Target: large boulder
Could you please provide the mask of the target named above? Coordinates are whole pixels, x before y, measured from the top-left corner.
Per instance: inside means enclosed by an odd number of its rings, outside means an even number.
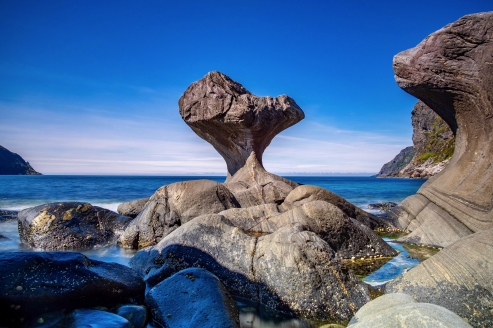
[[[146,204],[144,208],[138,216],[127,227],[119,240],[119,244],[125,247],[139,249],[157,244],[165,236],[193,218],[206,214],[212,214],[220,212],[226,209],[232,208],[240,206],[231,192],[222,184],[209,180],[191,180],[193,181],[179,182],[164,186],[158,189]]]
[[[400,293],[394,293],[381,296],[363,306],[349,322],[348,328],[359,328],[374,327],[385,328],[426,327],[433,328],[437,327],[452,328],[471,328],[469,324],[456,314],[442,307],[433,304],[416,302],[411,296]]]
[[[326,242],[340,257],[345,258],[375,256],[393,256],[397,255],[396,251],[385,242],[370,229],[356,220],[350,218],[334,205],[321,200],[314,200],[282,213],[277,212],[277,206],[273,204],[261,205],[244,209],[231,209],[218,213],[229,219],[235,226],[252,235],[260,236],[272,233],[285,226],[296,224],[300,224],[310,231],[315,233]]]
[[[219,279],[208,271],[198,268],[189,268],[179,272],[155,286],[146,294],[146,303],[152,314],[153,321],[163,327],[179,328],[194,327],[212,328],[221,327],[228,328],[239,327],[239,312],[235,302]]]
[[[2,279],[0,286],[0,325],[14,326],[25,320],[35,317],[44,313],[60,310],[70,311],[79,307],[104,306],[111,306],[120,303],[143,302],[145,288],[145,284],[141,277],[128,267],[114,263],[108,263],[92,260],[79,253],[69,252],[2,252],[0,256],[0,275]]]
[[[138,216],[138,214],[142,211],[149,200],[149,198],[143,198],[141,199],[134,200],[127,202],[125,202],[119,205],[117,209],[117,212],[122,215],[127,216],[134,218]]]
[[[41,205],[23,210],[18,215],[18,220],[19,234],[22,241],[35,248],[47,250],[86,249],[110,243],[115,243],[127,224],[132,220],[132,218],[120,215],[107,209],[101,208],[87,203],[71,202],[64,202],[62,203],[53,203]]]
[[[179,100],[180,114],[184,121],[203,139],[210,143],[219,152],[226,162],[227,166],[227,176],[226,183],[243,208],[268,203],[281,203],[285,197],[297,184],[281,177],[267,172],[263,167],[262,156],[266,148],[274,137],[283,130],[295,124],[304,118],[304,113],[291,97],[283,95],[276,98],[268,97],[258,97],[252,94],[241,85],[220,72],[210,72],[202,79],[190,85]]]
[[[389,283],[385,289],[389,292],[399,292],[411,295],[418,301],[436,304],[444,307],[467,319],[471,325],[479,327],[493,327],[493,229],[470,235],[445,248],[435,255],[412,269],[404,275]]]
[[[368,292],[364,284],[351,274],[327,243],[320,238],[316,233],[309,231],[301,224],[292,224],[284,226],[270,234],[260,237],[247,233],[235,226],[222,215],[204,215],[188,222],[161,240],[156,246],[139,251],[132,259],[130,263],[133,268],[143,275],[148,284],[152,286],[182,270],[191,267],[202,267],[218,277],[232,294],[263,303],[274,309],[318,319],[348,320],[356,310],[369,300]]]
[[[454,220],[461,224],[461,231],[444,239],[448,243],[458,240],[465,233],[473,233],[493,228],[493,138],[493,68],[491,64],[493,53],[493,11],[465,16],[430,35],[416,47],[397,54],[394,58],[394,70],[398,85],[410,94],[415,96],[432,109],[449,125],[456,138],[455,152],[448,165],[443,171],[423,185],[418,191],[418,196],[412,196],[396,213],[398,217],[406,216],[398,221],[410,223],[417,219],[421,212],[427,210],[427,215],[414,225],[413,230],[429,221],[451,221],[451,227],[459,226]],[[428,236],[425,242],[446,247],[441,240]],[[425,198],[430,205],[423,206],[420,211],[415,211],[424,201],[418,198]],[[428,226],[439,226],[432,222]],[[429,229],[422,229],[420,235]],[[408,228],[405,224],[401,228]]]
[[[340,196],[328,190],[317,186],[307,185],[302,185],[297,187],[289,193],[280,207],[281,210],[285,211],[315,200],[321,200],[334,205],[340,209],[349,217],[356,220],[372,229],[392,227],[392,222],[368,213],[352,204]]]

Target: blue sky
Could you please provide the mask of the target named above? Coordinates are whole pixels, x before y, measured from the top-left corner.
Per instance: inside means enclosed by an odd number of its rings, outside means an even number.
[[[0,3],[0,145],[23,156],[38,171],[47,174],[226,174],[225,163],[212,147],[193,133],[179,116],[177,101],[188,85],[213,70],[221,71],[242,84],[251,92],[261,96],[286,94],[294,98],[306,114],[306,119],[277,136],[264,153],[264,166],[270,171],[278,173],[295,172],[376,172],[401,149],[412,144],[410,112],[416,100],[398,88],[393,78],[392,57],[399,52],[415,46],[429,34],[467,14],[493,10],[492,2],[475,0],[461,1],[254,1],[21,1],[7,0]]]

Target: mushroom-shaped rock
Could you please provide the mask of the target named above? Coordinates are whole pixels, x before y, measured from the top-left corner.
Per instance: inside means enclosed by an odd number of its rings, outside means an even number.
[[[399,222],[403,228],[407,228],[406,224],[411,224],[424,211],[428,212],[410,228],[415,229],[427,221],[440,220],[449,222],[451,234],[443,239],[449,244],[460,238],[466,233],[482,231],[493,227],[493,64],[493,11],[465,16],[433,33],[415,47],[396,55],[393,63],[397,84],[407,92],[417,97],[444,119],[456,135],[455,152],[448,166],[439,174],[423,185],[417,193],[423,197],[411,196],[403,206],[398,210]],[[436,240],[428,234],[427,243],[445,246],[441,240]],[[430,227],[438,224],[428,223]],[[414,235],[415,241],[420,238]],[[422,229],[423,233],[429,229]]]
[[[259,97],[252,94],[241,85],[220,72],[210,72],[202,79],[190,85],[179,100],[180,113],[185,122],[202,138],[212,144],[225,160],[227,164],[228,179],[244,166],[248,158],[253,154],[258,165],[262,168],[262,154],[273,138],[283,130],[295,124],[304,118],[304,113],[291,97],[283,95],[276,98],[268,97]]]

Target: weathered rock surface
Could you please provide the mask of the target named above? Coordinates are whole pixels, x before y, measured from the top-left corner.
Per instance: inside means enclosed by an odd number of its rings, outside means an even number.
[[[399,176],[398,173],[408,165],[412,160],[416,152],[413,146],[409,146],[401,150],[392,160],[387,163],[383,165],[379,172],[376,176],[382,178]]]
[[[163,327],[208,327],[212,328],[221,327],[239,327],[239,312],[234,301],[224,286],[218,278],[206,270],[198,268],[190,268],[179,272],[167,279],[163,281],[151,289],[146,296],[146,303],[152,314],[153,321]]]
[[[262,154],[273,138],[281,131],[295,124],[304,118],[304,113],[291,97],[283,95],[276,98],[268,97],[258,97],[252,94],[241,85],[220,72],[213,72],[209,73],[202,79],[190,85],[179,100],[180,113],[185,122],[203,139],[211,143],[226,161],[228,172],[228,179],[244,166],[249,156],[254,155],[259,166],[262,167]]]
[[[437,174],[445,168],[454,152],[455,142],[455,138],[452,131],[445,121],[438,116],[434,111],[421,101],[418,101],[414,107],[412,112],[413,138],[413,147],[408,147],[404,149],[390,162],[383,166],[377,177],[394,177],[417,178],[429,178]]]
[[[103,306],[109,306],[121,303],[130,303],[134,301],[143,301],[145,285],[142,279],[131,269],[122,265],[91,260],[79,253],[69,252],[2,252],[0,256],[0,275],[2,279],[0,286],[0,325],[15,326],[19,324],[21,318],[28,319],[44,313],[64,309],[68,311],[80,307]]]
[[[484,231],[493,227],[493,71],[492,59],[493,55],[493,12],[465,16],[432,34],[414,48],[400,53],[394,57],[394,69],[398,85],[409,93],[415,96],[432,109],[448,124],[456,135],[456,142],[454,154],[448,166],[439,174],[422,186],[418,192],[419,196],[412,196],[402,205],[397,213],[399,222],[414,222],[421,211],[428,209],[428,205],[416,212],[423,202],[421,196],[441,210],[430,209],[429,213],[413,230],[429,221],[440,220],[450,222],[452,217],[472,232]],[[430,240],[429,243],[439,245],[441,240]],[[454,241],[451,234],[445,240]],[[457,234],[456,241],[464,230]],[[410,229],[406,225],[400,228]],[[438,225],[432,222],[431,226]]]
[[[15,153],[10,152],[9,150],[1,146],[0,147],[0,175],[41,175],[41,173],[35,171],[28,162],[25,161],[22,157]]]
[[[291,97],[283,95],[276,98],[268,97],[257,97],[246,90],[243,86],[221,73],[217,72],[210,72],[202,79],[190,85],[179,101],[180,113],[185,122],[203,139],[212,144],[225,160],[227,165],[227,175],[226,184],[243,208],[269,203],[281,203],[287,195],[298,184],[266,171],[263,166],[262,157],[264,151],[274,137],[283,130],[295,124],[304,118],[304,113]]]
[[[300,224],[309,231],[316,233],[323,240],[342,258],[373,256],[393,256],[397,255],[396,251],[385,242],[370,229],[359,222],[348,217],[336,206],[321,200],[315,200],[294,208],[283,213],[278,213],[276,204],[270,204],[242,209],[231,209],[219,213],[227,218],[237,227],[249,234],[255,236],[260,236],[272,233],[285,226]]]
[[[146,204],[149,200],[149,198],[144,198],[136,200],[135,200],[123,203],[118,206],[117,211],[119,214],[133,218],[137,217],[144,208]]]
[[[340,209],[349,217],[358,221],[371,229],[393,227],[392,221],[381,218],[366,212],[350,203],[342,197],[323,188],[317,186],[305,185],[301,185],[293,190],[285,199],[283,203],[281,204],[280,209],[284,211],[294,208],[315,200],[322,200],[334,205]]]
[[[356,310],[369,300],[368,292],[363,283],[351,274],[327,243],[315,234],[299,224],[284,226],[269,235],[258,237],[247,234],[235,226],[222,215],[205,215],[188,222],[161,240],[158,245],[139,251],[131,261],[131,267],[141,273],[150,285],[154,285],[180,271],[190,267],[201,267],[216,275],[231,293],[265,304],[272,308],[313,318],[326,319],[348,320]]]
[[[54,203],[41,205],[21,211],[18,215],[19,234],[22,241],[33,247],[48,250],[71,249],[86,249],[91,248],[97,245],[102,245],[110,243],[115,243],[125,227],[132,219],[118,214],[109,210],[86,203],[72,202],[66,202],[62,203]]]
[[[381,296],[363,306],[350,321],[348,328],[379,327],[383,328],[414,327],[428,327],[433,328],[437,327],[452,328],[465,328],[472,327],[456,314],[444,308],[434,304],[424,303],[417,303],[413,298],[408,295],[400,293],[394,293]]]
[[[435,255],[409,271],[404,275],[389,283],[386,288],[387,292],[401,292],[413,296],[417,301],[436,304],[444,307],[456,313],[467,320],[470,324],[476,327],[493,327],[493,256],[493,229],[470,235],[445,248]]]
[[[232,208],[240,206],[231,192],[223,185],[210,180],[192,180],[194,181],[179,182],[164,186],[158,189],[149,200],[144,208],[141,212],[126,228],[119,241],[122,246],[137,249],[157,244],[161,239],[188,221],[203,214],[212,214],[220,212],[226,209]]]

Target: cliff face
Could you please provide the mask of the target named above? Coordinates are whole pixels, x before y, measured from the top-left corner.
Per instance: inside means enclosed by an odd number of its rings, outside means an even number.
[[[22,157],[17,154],[11,152],[4,147],[0,146],[0,175],[42,175],[33,169],[28,162],[25,161]]]
[[[437,174],[447,165],[454,152],[455,144],[455,138],[452,131],[445,121],[426,105],[419,100],[412,112],[413,138],[412,136],[414,146],[405,148],[391,161],[383,166],[376,177],[395,177],[418,178],[428,178]]]

